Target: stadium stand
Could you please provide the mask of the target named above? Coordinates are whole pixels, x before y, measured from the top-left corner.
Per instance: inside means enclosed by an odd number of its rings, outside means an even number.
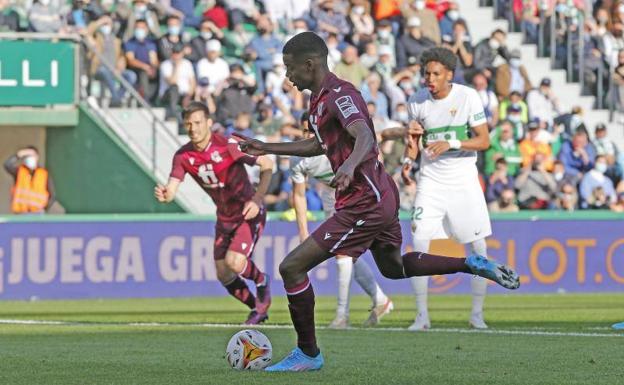
[[[600,208],[621,211],[624,206],[623,154],[624,135],[624,2],[549,0],[448,1],[444,0],[386,1],[348,0],[276,0],[124,1],[0,0],[0,31],[78,34],[83,44],[81,60],[81,97],[161,180],[167,176],[171,154],[185,140],[179,119],[179,110],[192,99],[204,101],[216,118],[215,131],[248,133],[273,141],[296,140],[299,136],[298,123],[307,106],[309,94],[298,92],[286,78],[280,52],[285,41],[296,33],[311,29],[325,38],[330,51],[330,64],[336,73],[357,84],[368,103],[377,131],[406,124],[406,101],[421,85],[419,57],[427,47],[444,46],[456,52],[459,62],[454,81],[474,86],[481,96],[491,129],[491,149],[479,157],[479,168],[491,210],[512,211],[519,209],[570,210]],[[286,160],[277,159],[272,209],[289,210],[289,180]],[[380,142],[384,163],[399,184],[403,144],[401,140]],[[211,212],[213,207],[198,187],[187,183],[180,193],[188,211]],[[401,185],[406,198],[410,193]]]

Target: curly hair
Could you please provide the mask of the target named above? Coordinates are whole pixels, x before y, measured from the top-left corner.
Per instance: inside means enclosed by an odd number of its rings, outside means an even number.
[[[421,57],[421,63],[423,70],[429,62],[437,62],[441,64],[450,71],[454,72],[456,68],[457,64],[457,58],[455,54],[450,50],[446,48],[439,47],[436,47],[425,50],[422,54]]]

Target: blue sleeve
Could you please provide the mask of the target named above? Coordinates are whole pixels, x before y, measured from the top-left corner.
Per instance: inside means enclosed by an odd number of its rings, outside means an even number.
[[[579,171],[575,168],[573,166],[574,161],[572,157],[572,149],[570,144],[571,143],[567,142],[562,145],[559,155],[559,159],[564,166],[565,171],[573,175],[577,175]]]

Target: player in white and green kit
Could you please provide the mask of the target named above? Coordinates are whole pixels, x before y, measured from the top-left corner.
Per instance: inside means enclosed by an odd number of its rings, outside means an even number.
[[[478,171],[476,166],[477,152],[489,148],[488,126],[480,97],[474,89],[451,82],[457,59],[450,50],[443,48],[432,48],[423,53],[421,59],[426,86],[410,97],[408,104],[410,119],[410,144],[411,152],[406,158],[407,164],[415,159],[419,148],[418,143],[421,138],[422,148],[412,222],[414,252],[428,252],[431,240],[452,237],[461,244],[470,244],[472,254],[487,255],[485,238],[492,233],[486,202],[478,178]],[[415,321],[408,330],[424,330],[430,327],[427,305],[428,276],[411,278],[415,292],[418,311]],[[488,328],[483,319],[483,306],[487,285],[485,279],[473,275],[471,285],[473,298],[470,322],[471,327],[482,329]]]
[[[349,327],[349,292],[352,277],[371,298],[373,305],[368,319],[364,322],[363,326],[367,327],[376,325],[384,315],[393,310],[393,303],[385,294],[376,281],[369,265],[365,260],[359,258],[355,264],[352,257],[336,255],[338,286],[336,317],[328,327],[336,329],[343,329]],[[293,200],[300,237],[302,242],[309,236],[307,224],[307,206],[305,193],[306,187],[306,177],[312,177],[321,183],[320,197],[322,201],[326,219],[331,217],[335,211],[335,190],[329,185],[335,176],[328,158],[324,154],[314,157],[298,159],[291,167],[291,179],[293,183]],[[307,119],[303,119],[304,137],[308,137]]]

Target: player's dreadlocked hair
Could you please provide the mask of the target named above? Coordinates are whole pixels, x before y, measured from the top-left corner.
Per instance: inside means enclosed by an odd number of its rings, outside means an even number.
[[[329,52],[327,46],[321,37],[313,32],[302,32],[293,37],[284,45],[283,54],[288,54],[298,58],[308,56],[319,56],[322,58],[326,58]]]
[[[450,50],[446,48],[439,47],[436,47],[425,50],[422,54],[421,57],[421,65],[423,70],[429,62],[438,62],[450,71],[454,72],[456,68],[457,62],[457,58],[455,54]]]

